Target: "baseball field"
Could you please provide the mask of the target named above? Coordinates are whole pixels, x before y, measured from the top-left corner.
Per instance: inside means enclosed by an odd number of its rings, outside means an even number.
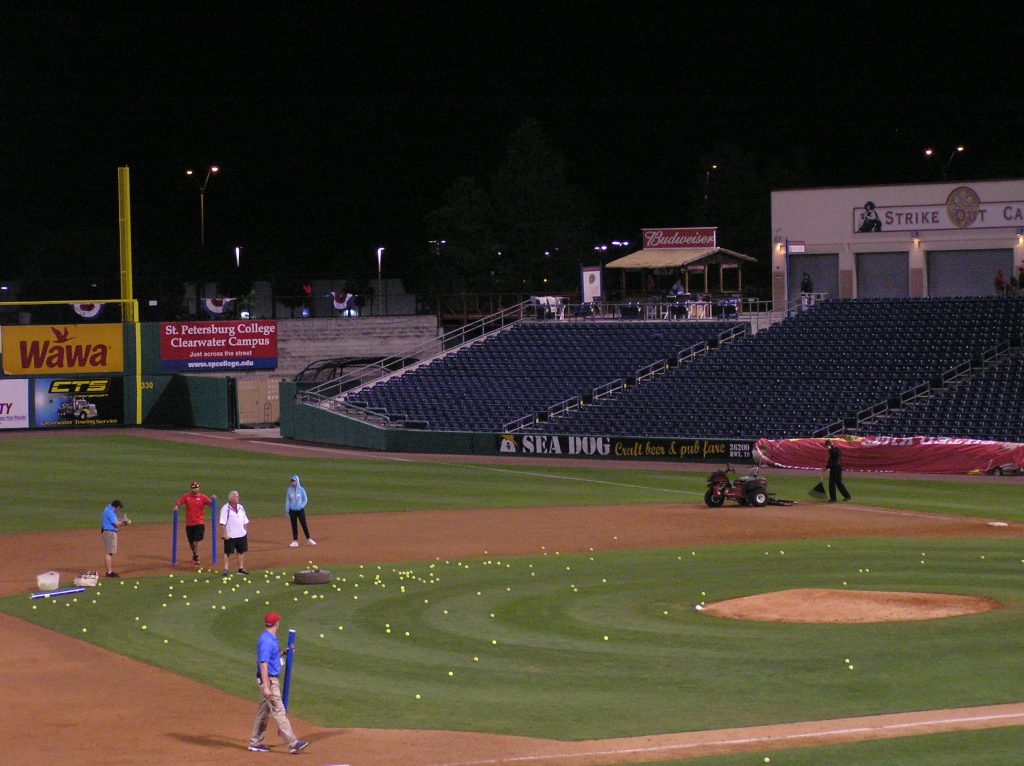
[[[556,766],[639,763],[736,764],[907,764],[1018,763],[1024,738],[1019,637],[1024,630],[1024,483],[1013,477],[913,477],[848,474],[852,503],[822,504],[807,496],[816,474],[766,470],[773,493],[800,501],[784,508],[704,507],[704,468],[453,456],[369,455],[238,433],[123,432],[3,435],[0,452],[9,479],[0,588],[0,639],[10,650],[8,678],[16,704],[3,726],[16,763],[246,763],[287,753],[271,732],[272,755],[247,754],[244,744],[257,703],[253,651],[265,611],[276,610],[297,637],[289,714],[299,735],[313,743],[301,756],[320,764],[458,766],[529,763]],[[199,568],[189,563],[181,529],[178,566],[171,567],[171,508],[193,479],[221,501],[237,489],[250,518],[249,574],[224,577],[212,566],[208,536]],[[37,573],[59,570],[65,587],[78,572],[104,569],[98,523],[103,506],[121,498],[134,524],[122,530],[115,566],[123,577],[66,597],[32,600]],[[310,495],[309,523],[318,545],[293,548],[282,501],[289,476],[299,474]],[[328,585],[295,585],[296,570],[329,569]]]

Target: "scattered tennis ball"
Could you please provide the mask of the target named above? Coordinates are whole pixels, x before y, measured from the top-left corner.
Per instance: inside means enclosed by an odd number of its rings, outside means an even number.
[[[87,629],[88,628],[84,627],[80,630],[82,630],[82,633],[87,633]],[[35,608],[34,606],[33,608]]]

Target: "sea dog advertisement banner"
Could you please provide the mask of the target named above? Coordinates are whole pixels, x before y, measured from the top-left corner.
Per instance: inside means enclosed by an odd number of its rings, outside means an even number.
[[[15,380],[0,380],[0,429],[23,429],[29,427],[28,407],[29,399],[29,381],[25,378]]]
[[[57,378],[38,378],[34,380],[34,406],[33,428],[64,427],[83,427],[121,425],[124,419],[123,379],[119,377],[105,378],[78,378],[70,376]]]
[[[497,453],[533,456],[582,457],[629,460],[656,460],[705,463],[712,462],[753,463],[753,441],[706,439],[633,438],[600,436],[575,436],[518,433],[497,435]]]
[[[265,369],[277,368],[277,321],[240,320],[235,321],[185,322],[168,322],[160,324],[160,366],[162,370],[181,371],[195,371]]]
[[[3,372],[8,375],[60,375],[90,373],[114,373],[123,371],[123,337],[121,324],[95,324],[91,325],[58,325],[14,326],[6,328],[2,337]]]

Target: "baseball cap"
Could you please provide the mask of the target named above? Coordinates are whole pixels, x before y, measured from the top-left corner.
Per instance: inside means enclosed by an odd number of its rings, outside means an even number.
[[[280,620],[280,615],[275,612],[270,612],[265,615],[264,619],[266,627],[271,627],[277,624]]]
[[[198,489],[200,485],[199,486],[199,482],[193,481],[190,486],[193,489]]]

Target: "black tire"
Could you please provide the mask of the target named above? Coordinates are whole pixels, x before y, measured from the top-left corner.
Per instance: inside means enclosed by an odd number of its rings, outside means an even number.
[[[768,496],[765,490],[755,490],[750,497],[750,503],[755,507],[762,507],[768,504]]]
[[[715,508],[721,507],[724,503],[724,496],[720,495],[715,495],[712,490],[708,490],[705,494],[704,499],[707,506]]]
[[[1003,471],[1001,467],[997,467],[992,470],[992,475],[996,476],[1000,476],[1003,475]]]
[[[331,582],[332,577],[330,572],[326,570],[321,570],[305,570],[297,571],[294,576],[294,583],[304,585],[326,584]]]

